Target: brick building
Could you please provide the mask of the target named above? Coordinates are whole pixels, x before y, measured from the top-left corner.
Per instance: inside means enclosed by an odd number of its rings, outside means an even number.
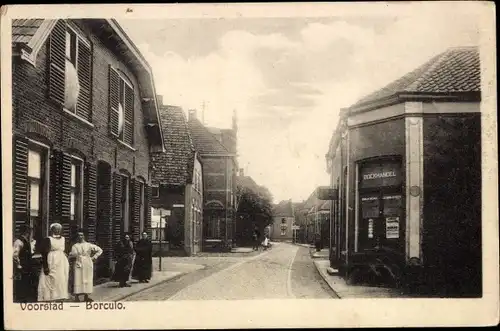
[[[15,19],[12,26],[13,150],[14,219],[13,228],[18,229],[19,225],[29,222],[35,229],[35,239],[39,240],[48,234],[48,225],[56,221],[62,223],[64,236],[72,241],[77,227],[83,227],[88,233],[88,240],[101,246],[105,252],[96,265],[97,276],[109,276],[112,265],[113,251],[123,232],[128,230],[136,241],[141,231],[150,231],[150,150],[164,150],[151,68],[115,20],[99,19],[65,20]]]
[[[162,237],[168,241],[168,249],[170,254],[194,255],[201,250],[203,215],[203,193],[202,166],[200,157],[194,147],[187,125],[186,117],[181,107],[162,105],[162,97],[157,97],[160,107],[160,117],[164,135],[165,152],[151,153],[152,171],[152,199],[153,215],[160,215],[156,210],[160,208],[170,211],[170,216],[167,216],[166,229]],[[155,242],[158,238],[158,233],[152,237]]]
[[[236,176],[238,167],[236,158],[237,136],[236,114],[233,115],[233,125],[231,129],[225,129],[207,128],[200,122],[196,115],[196,110],[189,110],[188,128],[196,150],[199,154],[203,165],[203,193],[204,197],[203,220],[203,250],[227,250],[231,248],[233,239],[233,226],[236,213]]]
[[[340,120],[333,134],[327,156],[327,169],[331,176],[331,187],[339,190],[339,200],[333,213],[331,230],[332,244],[331,264],[348,276],[355,270],[369,264],[380,249],[391,252],[391,259],[399,263],[394,270],[405,270],[406,275],[412,275],[415,270],[430,294],[446,296],[481,296],[481,125],[481,76],[479,50],[475,47],[457,47],[437,55],[413,71],[368,96],[341,112]]]
[[[294,233],[293,227],[295,224],[295,216],[294,205],[291,200],[284,200],[277,204],[273,208],[273,217],[274,221],[270,228],[270,239],[273,241],[283,241],[292,242]]]

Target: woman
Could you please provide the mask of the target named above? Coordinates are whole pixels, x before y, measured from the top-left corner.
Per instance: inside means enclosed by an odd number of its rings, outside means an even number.
[[[80,295],[84,295],[84,301],[94,301],[89,298],[89,296],[93,291],[93,264],[103,252],[99,246],[86,242],[84,233],[82,229],[78,229],[78,235],[77,242],[73,245],[70,253],[70,257],[75,259],[73,266],[73,277],[74,281],[73,286],[73,293],[77,302],[80,302]]]
[[[137,242],[135,250],[136,252],[136,256],[133,270],[132,275],[133,278],[139,280],[140,283],[148,283],[152,276],[152,244],[148,237],[147,233],[143,231],[142,235],[142,239]]]
[[[126,233],[120,243],[118,247],[116,252],[117,260],[114,273],[111,280],[119,282],[119,287],[128,287],[132,286],[127,283],[128,279],[129,281],[133,261],[134,257],[134,246],[132,242],[128,233]]]
[[[50,227],[50,231],[51,235],[43,240],[41,247],[43,271],[40,275],[38,287],[38,301],[62,301],[68,299],[68,284],[69,264],[68,259],[65,253],[65,238],[61,236],[62,226],[58,223],[53,223]]]

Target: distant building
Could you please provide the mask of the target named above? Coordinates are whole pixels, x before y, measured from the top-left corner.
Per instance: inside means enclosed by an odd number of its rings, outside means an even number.
[[[233,243],[233,229],[236,213],[236,173],[238,168],[237,161],[237,134],[236,115],[233,116],[233,126],[231,130],[208,128],[197,118],[196,110],[189,110],[188,127],[194,146],[200,157],[203,165],[203,188],[204,196],[203,219],[203,250],[230,250]]]
[[[200,156],[196,151],[189,132],[186,118],[183,111],[180,107],[165,105],[161,104],[162,98],[158,97],[160,108],[160,117],[164,135],[165,152],[159,152],[151,153],[152,175],[152,185],[153,185],[151,206],[153,207],[153,241],[158,241],[161,230],[163,239],[168,241],[168,250],[178,255],[179,251],[187,255],[195,254],[201,250],[203,215],[203,176]],[[170,214],[164,224],[159,224],[160,209],[168,210]]]
[[[270,230],[270,236],[271,240],[276,241],[287,241],[291,242],[293,239],[293,227],[295,223],[295,217],[293,204],[291,200],[286,200],[281,202],[274,206],[273,211],[273,217],[274,221],[272,226]]]
[[[129,232],[135,241],[143,230],[150,233],[150,150],[164,150],[151,68],[126,34],[114,19],[16,19],[12,22],[13,154],[13,199],[14,206],[13,229],[18,229],[21,224],[28,223],[34,227],[34,234],[37,241],[48,235],[50,222],[60,222],[69,245],[75,238],[77,228],[83,227],[90,242],[97,243],[105,251],[96,264],[96,276],[105,278],[111,274],[114,248],[125,232]]]

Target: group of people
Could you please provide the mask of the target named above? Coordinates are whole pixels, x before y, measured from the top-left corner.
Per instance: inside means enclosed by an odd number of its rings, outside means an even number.
[[[253,250],[259,250],[261,244],[265,251],[266,250],[269,248],[270,248],[270,242],[269,238],[267,234],[264,235],[264,238],[262,242],[260,242],[260,232],[257,226],[255,228],[252,235],[253,243]]]
[[[33,229],[26,225],[21,226],[20,236],[14,241],[14,302],[44,302],[65,301],[69,299],[69,292],[73,293],[75,301],[93,301],[89,296],[93,291],[94,263],[104,251],[98,246],[86,241],[83,229],[78,229],[76,241],[67,251],[66,239],[62,236],[62,225],[54,222],[50,227],[50,235],[42,240],[38,245],[41,256],[41,267],[34,257],[36,242],[33,238]],[[119,287],[128,287],[127,281],[132,277],[140,282],[149,282],[152,276],[152,244],[145,232],[135,246],[129,234],[125,234],[116,252],[116,263],[114,272],[111,280],[119,282]]]

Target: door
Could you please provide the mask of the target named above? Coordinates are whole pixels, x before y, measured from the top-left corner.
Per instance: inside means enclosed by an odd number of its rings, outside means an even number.
[[[404,249],[404,225],[402,219],[402,197],[400,193],[386,193],[380,191],[376,192],[366,193],[360,196],[360,218],[358,238],[359,246],[358,252],[368,249],[373,249],[377,247],[384,247],[396,250]]]

